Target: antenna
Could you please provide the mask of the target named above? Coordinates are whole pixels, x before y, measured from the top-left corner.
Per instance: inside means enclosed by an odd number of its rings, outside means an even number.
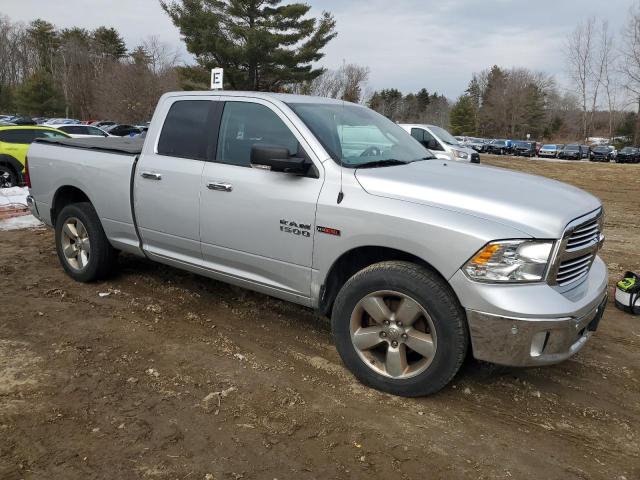
[[[340,190],[338,194],[337,200],[337,204],[341,203],[344,197],[343,186],[343,166],[342,149],[343,135],[344,119],[345,99],[344,99],[346,91],[346,63],[343,57],[342,68],[343,86],[345,89],[342,93],[342,111],[343,121],[340,125],[340,142],[341,146],[340,159]]]

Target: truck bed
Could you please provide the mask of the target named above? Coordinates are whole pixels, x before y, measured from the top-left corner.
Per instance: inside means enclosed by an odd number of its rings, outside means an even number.
[[[103,138],[61,138],[37,139],[36,142],[75,148],[102,151],[113,153],[118,153],[128,155],[139,155],[142,150],[144,142],[144,138],[136,137],[132,138],[126,137],[107,137]]]
[[[38,212],[43,222],[49,225],[53,224],[52,212],[58,192],[62,190],[67,192],[80,191],[89,198],[97,213],[107,236],[116,248],[133,253],[139,253],[139,241],[135,227],[132,210],[132,182],[137,158],[142,151],[144,139],[111,137],[103,138],[69,139],[56,139],[38,140],[31,145],[28,151],[28,162],[31,175],[31,187],[30,192],[38,206]]]

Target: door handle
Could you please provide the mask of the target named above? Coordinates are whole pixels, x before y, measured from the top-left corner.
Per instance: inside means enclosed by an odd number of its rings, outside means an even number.
[[[210,182],[207,184],[207,188],[211,190],[230,192],[234,189],[232,185],[228,183],[218,182]]]
[[[162,175],[157,173],[149,172],[141,172],[141,176],[146,179],[156,180],[160,180],[162,179]]]

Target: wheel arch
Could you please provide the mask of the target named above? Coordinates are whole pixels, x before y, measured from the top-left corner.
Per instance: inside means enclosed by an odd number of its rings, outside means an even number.
[[[85,202],[91,203],[93,205],[88,195],[81,189],[72,185],[65,185],[58,188],[54,194],[51,206],[51,222],[54,227],[59,212],[66,206],[74,203]]]
[[[432,265],[420,257],[402,250],[389,247],[370,245],[353,248],[343,253],[334,261],[325,277],[320,290],[320,297],[318,309],[323,315],[330,316],[334,303],[339,291],[349,278],[359,271],[373,264],[385,261],[406,261],[420,265],[436,274],[448,285],[445,277]],[[455,292],[451,288],[453,295],[457,299]]]

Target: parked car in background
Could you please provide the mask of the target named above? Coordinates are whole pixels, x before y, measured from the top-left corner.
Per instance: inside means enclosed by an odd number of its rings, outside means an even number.
[[[9,121],[12,123],[19,126],[26,126],[37,125],[37,123],[32,117],[28,116],[15,116]]]
[[[538,154],[540,157],[551,158],[557,158],[560,152],[564,146],[557,144],[544,144],[539,150]]]
[[[505,155],[509,153],[505,140],[493,140],[487,144],[485,148],[486,153],[497,155]]]
[[[571,185],[519,172],[439,159],[392,121],[362,105],[326,98],[256,92],[189,92],[167,93],[161,97],[145,142],[134,139],[49,140],[35,143],[29,151],[30,196],[26,199],[32,212],[55,230],[55,245],[62,268],[76,281],[87,282],[103,279],[112,270],[120,250],[309,307],[331,317],[332,336],[344,364],[366,385],[397,395],[413,396],[433,394],[452,380],[470,351],[477,359],[509,366],[541,366],[564,361],[584,347],[598,326],[607,302],[608,271],[598,252],[602,244],[603,207],[600,199]],[[606,355],[594,349],[590,355]]]
[[[67,118],[53,118],[48,120],[43,124],[44,126],[55,127],[62,125],[66,125],[81,124],[79,120]]]
[[[92,122],[91,125],[100,128],[105,129],[109,127],[117,125],[117,122],[111,121],[95,121],[97,122]]]
[[[614,159],[614,151],[613,147],[609,146],[597,146],[592,148],[589,157],[590,161],[597,162],[608,162]]]
[[[479,153],[484,153],[486,149],[486,143],[487,142],[482,139],[478,138],[468,138],[465,144],[467,147],[472,149]]]
[[[517,156],[531,157],[535,157],[537,155],[536,146],[536,142],[526,141],[518,141],[513,143],[513,149],[512,153]]]
[[[1,182],[4,187],[18,186],[22,181],[26,155],[29,146],[36,138],[69,138],[68,135],[55,129],[37,126],[0,126],[0,176],[2,176]]]
[[[134,136],[142,134],[142,130],[135,126],[126,124],[118,124],[103,128],[110,135],[121,137]]]
[[[583,155],[583,149],[581,145],[575,144],[569,144],[564,146],[557,156],[561,159],[572,160],[581,160]]]
[[[620,150],[616,156],[615,161],[617,163],[638,163],[640,160],[640,150],[635,147],[625,147]]]
[[[102,137],[106,137],[110,136],[109,134],[100,128],[88,125],[62,125],[55,128],[66,133],[73,138],[81,138]]]
[[[582,158],[585,159],[589,158],[590,157],[591,147],[588,145],[581,145],[582,153]]]
[[[17,124],[8,121],[2,120],[0,120],[0,126],[14,126]]]
[[[399,124],[403,129],[427,148],[438,158],[475,163],[480,163],[480,157],[477,152],[460,144],[449,132],[442,128],[434,125],[416,124]]]

